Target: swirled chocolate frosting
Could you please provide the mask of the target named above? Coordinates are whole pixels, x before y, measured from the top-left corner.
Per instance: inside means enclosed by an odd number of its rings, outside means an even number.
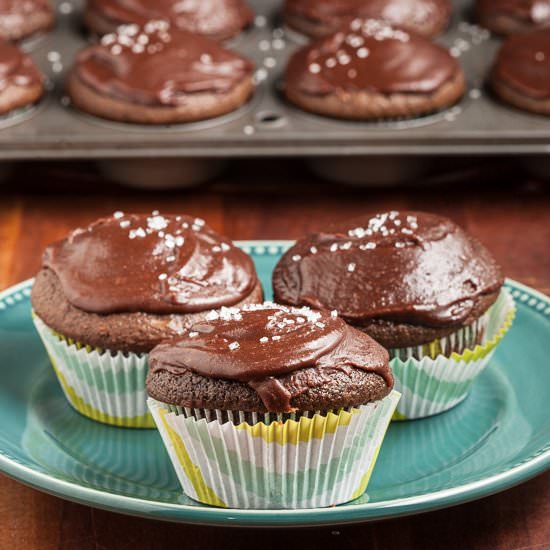
[[[347,325],[343,320],[332,314],[314,311],[308,308],[291,308],[267,302],[265,304],[249,305],[242,308],[228,308],[209,314],[208,321],[195,325],[183,336],[169,342],[158,345],[150,354],[149,361],[152,371],[164,370],[176,375],[188,370],[206,377],[240,381],[249,384],[259,395],[269,412],[292,412],[289,393],[277,380],[277,376],[282,376],[307,367],[324,368],[346,368],[353,367],[380,375],[389,387],[393,387],[393,378],[389,368],[387,351],[365,334]]]
[[[273,272],[273,284],[275,299],[281,303],[337,310],[342,317],[356,325],[375,319],[432,327],[458,326],[467,318],[473,309],[477,297],[497,291],[503,283],[501,271],[488,251],[476,240],[468,235],[449,219],[428,213],[392,211],[371,216],[366,216],[334,226],[324,233],[313,234],[300,240],[283,256]]]
[[[494,69],[494,76],[500,81],[522,93],[532,98],[542,100],[550,98],[550,30],[546,29],[511,35],[504,43],[497,57]]]
[[[150,21],[142,27],[134,25],[121,26],[116,33],[103,36],[100,44],[88,47],[79,54],[74,70],[81,81],[99,93],[113,98],[145,105],[177,106],[185,103],[189,94],[209,92],[216,93],[226,93],[252,73],[252,65],[246,58],[225,49],[215,42],[194,34],[172,28],[164,21]]]
[[[550,0],[478,0],[476,7],[477,11],[482,17],[504,15],[524,20],[535,25],[543,25],[550,24]]]
[[[17,47],[6,42],[0,40],[0,92],[12,85],[23,87],[33,86],[42,84],[43,78],[40,72],[29,55],[26,54]]]
[[[406,28],[424,24],[434,19],[447,19],[450,14],[450,5],[448,0],[287,0],[285,7],[287,12],[296,14],[314,21],[318,21],[333,27],[340,27],[355,18],[381,19],[395,26],[402,26]]]
[[[113,217],[100,219],[86,228],[73,231],[68,237],[49,246],[44,253],[43,265],[56,273],[68,302],[85,311],[103,314],[123,312],[140,312],[161,314],[198,312],[236,304],[251,293],[257,282],[253,260],[229,241],[210,229],[202,219],[174,215],[164,216],[155,211],[152,215],[125,214],[118,212]]]
[[[285,79],[286,85],[312,95],[326,95],[340,90],[355,91],[363,90],[382,93],[429,93],[438,89],[441,85],[455,77],[460,69],[457,61],[443,48],[420,36],[393,28],[385,23],[373,19],[362,20],[356,19],[342,30],[301,49],[292,56],[287,67]]]
[[[166,20],[179,29],[203,35],[214,36],[212,35],[226,34],[228,29],[232,29],[229,34],[233,34],[250,23],[253,18],[253,13],[243,0],[91,0],[90,7],[112,21],[142,25],[151,20],[158,19]]]

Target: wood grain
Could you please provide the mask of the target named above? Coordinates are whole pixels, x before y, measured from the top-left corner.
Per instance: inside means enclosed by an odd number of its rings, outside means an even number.
[[[346,219],[366,211],[409,208],[436,211],[450,216],[483,241],[492,251],[508,275],[550,295],[550,185],[527,181],[487,178],[482,174],[451,186],[367,190],[329,185],[312,179],[297,162],[259,162],[238,164],[226,180],[198,190],[148,193],[114,187],[96,176],[88,165],[28,165],[18,171],[14,179],[0,188],[0,289],[32,276],[39,269],[42,250],[49,242],[61,237],[70,229],[117,210],[133,211],[181,211],[205,218],[216,229],[235,239],[293,238],[324,227],[331,220]],[[550,473],[508,491],[470,504],[413,517],[372,524],[296,530],[248,530],[177,525],[129,517],[78,505],[39,492],[0,475],[0,549],[63,549],[254,548],[268,549],[299,548],[304,550],[324,548],[368,549],[437,548],[447,549],[542,550],[550,548]]]

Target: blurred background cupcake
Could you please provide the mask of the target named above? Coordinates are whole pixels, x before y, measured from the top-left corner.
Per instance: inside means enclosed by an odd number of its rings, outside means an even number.
[[[365,334],[347,325],[335,315],[306,308],[290,308],[267,302],[262,305],[248,305],[241,308],[226,308],[210,314],[206,320],[191,327],[182,336],[156,347],[151,353],[147,389],[150,396],[149,405],[184,490],[188,496],[206,504],[235,508],[302,508],[331,506],[357,498],[365,491],[387,427],[400,395],[395,392],[386,350]]]
[[[216,40],[225,40],[238,34],[252,22],[254,14],[244,0],[188,0],[184,2],[180,0],[136,0],[129,2],[122,0],[88,0],[84,16],[84,21],[89,30],[100,35],[115,32],[120,25],[131,24],[143,25],[152,20],[165,20],[178,29],[198,34]]]
[[[49,246],[43,255],[43,267],[37,275],[31,297],[37,329],[47,349],[67,399],[82,414],[104,423],[130,427],[152,427],[152,421],[146,407],[145,384],[148,352],[161,341],[181,334],[188,326],[202,320],[210,309],[261,301],[262,291],[251,259],[228,240],[209,229],[203,220],[186,216],[138,215],[118,212],[113,217],[100,219],[86,228],[75,230],[66,238]]]
[[[0,4],[0,39],[11,41],[16,41],[27,38],[50,29],[54,23],[54,11],[49,0],[3,0]]]

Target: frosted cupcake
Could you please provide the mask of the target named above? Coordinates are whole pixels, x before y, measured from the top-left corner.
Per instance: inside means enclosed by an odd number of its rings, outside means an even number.
[[[36,278],[31,296],[37,328],[48,351],[62,387],[71,405],[84,415],[105,423],[130,427],[153,427],[146,405],[145,382],[148,352],[161,341],[181,334],[189,326],[203,319],[211,309],[262,301],[262,291],[251,259],[228,240],[210,229],[203,220],[187,216],[126,214],[118,212],[114,216],[98,220],[86,228],[73,231],[68,237],[49,246],[44,253],[43,266]]]
[[[390,351],[397,388],[404,393],[398,409],[409,418],[434,414],[452,407],[465,398],[472,382],[486,365],[491,352],[511,321],[513,302],[507,292],[502,291],[503,274],[487,249],[447,218],[427,213],[393,211],[359,218],[333,226],[325,232],[311,235],[298,241],[284,256],[276,267],[273,276],[274,296],[279,302],[292,305],[305,305],[337,311],[349,323],[373,337]]]
[[[386,351],[366,334],[349,326],[335,315],[303,308],[293,308],[266,303],[216,311],[174,340],[159,345],[151,353],[147,389],[150,396],[149,405],[186,494],[206,504],[242,508],[303,508],[335,505],[359,497],[366,488],[383,438],[399,397],[392,389],[393,381]]]

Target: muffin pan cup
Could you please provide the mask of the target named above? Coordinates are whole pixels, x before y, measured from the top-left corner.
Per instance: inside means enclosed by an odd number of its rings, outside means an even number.
[[[144,185],[144,176],[132,168],[132,159],[191,159],[197,163],[193,170],[181,169],[181,186],[207,179],[212,158],[264,156],[307,156],[316,171],[333,180],[343,179],[357,183],[393,184],[422,178],[433,172],[433,158],[443,155],[540,155],[547,158],[550,129],[547,117],[521,111],[502,103],[487,90],[485,85],[500,39],[470,22],[470,0],[455,0],[453,20],[449,28],[437,41],[450,49],[459,59],[465,71],[468,88],[463,101],[446,111],[425,117],[372,123],[336,120],[307,113],[288,103],[280,92],[280,83],[288,57],[305,42],[304,37],[285,29],[281,19],[282,0],[248,0],[257,15],[253,26],[225,44],[250,58],[256,65],[257,90],[249,104],[229,115],[202,122],[161,127],[113,123],[84,115],[70,104],[64,90],[64,82],[77,52],[93,39],[82,28],[83,0],[58,0],[57,5],[57,20],[55,28],[35,42],[25,45],[53,86],[43,107],[30,118],[22,118],[12,125],[0,128],[0,160],[31,159],[124,159],[126,170],[119,165],[111,173],[111,177],[127,184]],[[173,185],[164,181],[162,165],[148,176],[147,186],[152,188]],[[337,160],[355,157],[363,163],[346,172]],[[540,169],[545,175],[550,176],[548,169]],[[177,178],[169,179],[178,186]]]
[[[148,410],[146,402],[145,380],[148,368],[147,354],[139,354],[105,351],[72,341],[56,333],[34,314],[33,321],[47,351],[65,397],[72,407],[85,416],[98,422],[116,426],[132,428],[154,428],[155,424]]]
[[[290,509],[327,507],[350,501],[362,495],[366,489],[388,426],[400,396],[398,392],[392,391],[390,395],[379,401],[356,408],[321,414],[313,412],[296,420],[249,423],[238,423],[214,419],[209,421],[206,413],[199,415],[179,414],[174,408],[150,398],[148,404],[185,494],[202,503],[220,507],[252,509]],[[210,411],[208,415],[224,417],[226,411]]]
[[[497,346],[510,328],[515,316],[515,307],[513,298],[507,290],[503,288],[496,302],[474,327],[468,327],[448,337],[423,346],[390,350],[390,364],[395,380],[395,387],[402,395],[393,420],[409,420],[429,417],[451,409],[466,399],[470,390],[476,379],[487,366]],[[473,343],[482,326],[484,335],[481,343],[464,350],[464,344],[470,339]],[[460,352],[450,351],[461,348]],[[449,351],[448,355],[443,354],[445,350]]]

